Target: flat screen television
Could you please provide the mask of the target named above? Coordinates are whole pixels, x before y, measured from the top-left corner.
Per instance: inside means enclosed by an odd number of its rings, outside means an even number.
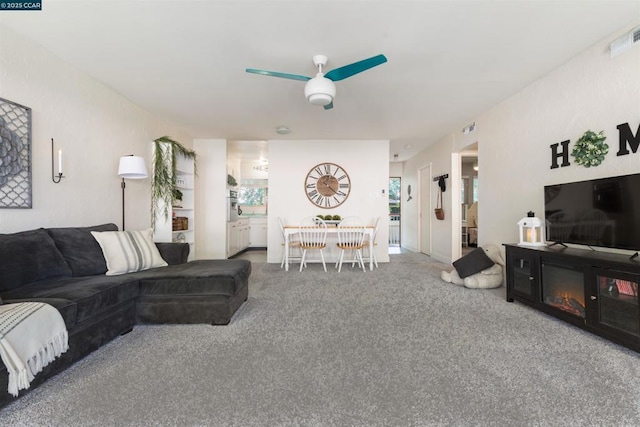
[[[640,173],[613,177],[545,186],[544,190],[545,204],[545,223],[546,240],[557,243],[569,243],[630,250],[636,251],[640,250]]]

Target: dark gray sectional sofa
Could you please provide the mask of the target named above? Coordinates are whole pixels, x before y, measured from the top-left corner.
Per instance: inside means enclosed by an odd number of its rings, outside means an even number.
[[[101,249],[90,231],[118,231],[114,223],[91,227],[44,228],[11,234],[0,234],[0,303],[14,303],[28,301],[44,302],[53,306],[61,313],[69,333],[69,350],[39,373],[31,384],[31,389],[117,336],[131,331],[135,324],[148,323],[203,323],[219,325],[228,324],[236,311],[248,297],[248,282],[251,271],[251,262],[244,260],[202,260],[187,262],[190,245],[182,243],[156,243],[162,257],[170,265],[142,271],[106,277],[107,266]],[[8,374],[4,364],[0,363],[0,408],[16,398],[7,393]]]

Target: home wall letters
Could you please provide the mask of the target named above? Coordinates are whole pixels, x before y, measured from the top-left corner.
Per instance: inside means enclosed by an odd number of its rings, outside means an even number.
[[[552,163],[550,169],[555,169],[561,166],[564,167],[570,165],[569,158],[569,152],[568,145],[571,140],[567,140],[560,143],[552,144],[550,147],[552,151]],[[557,162],[559,157],[562,157],[562,162],[559,166]],[[562,151],[558,153],[558,146],[562,144]]]
[[[631,129],[629,123],[624,123],[617,126],[619,137],[619,148],[616,154],[618,156],[627,155],[631,153],[636,153],[640,147],[640,123],[635,135]],[[570,139],[559,143],[552,144],[550,145],[551,153],[551,164],[550,169],[557,169],[555,168],[570,166],[569,155],[570,154],[569,147]]]
[[[627,143],[634,154],[638,150],[640,143],[640,124],[638,125],[638,129],[635,136],[634,136],[628,122],[617,126],[619,133],[619,149],[616,156],[620,156],[629,154],[629,150],[627,148]]]

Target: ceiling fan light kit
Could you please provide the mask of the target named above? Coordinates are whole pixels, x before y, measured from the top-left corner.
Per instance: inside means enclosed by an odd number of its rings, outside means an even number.
[[[318,73],[315,78],[310,80],[306,83],[304,92],[307,99],[312,105],[325,106],[331,104],[336,94],[336,88],[334,83],[330,80],[326,78],[320,73]]]
[[[387,58],[383,55],[379,55],[344,66],[331,70],[325,75],[322,70],[328,60],[327,56],[323,55],[316,55],[312,57],[314,65],[318,68],[318,72],[314,78],[300,75],[249,68],[245,70],[246,72],[256,74],[302,81],[307,81],[304,92],[308,102],[314,105],[323,106],[325,110],[333,108],[333,103],[336,93],[336,87],[334,82],[342,80],[369,69],[387,62]]]

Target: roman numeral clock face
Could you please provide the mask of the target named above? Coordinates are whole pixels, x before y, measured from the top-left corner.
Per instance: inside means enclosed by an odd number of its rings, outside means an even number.
[[[341,205],[346,200],[349,195],[351,186],[349,177],[345,170],[338,165],[333,163],[321,163],[312,168],[306,176],[305,185],[305,189],[308,199],[316,206],[327,209],[334,208]]]

